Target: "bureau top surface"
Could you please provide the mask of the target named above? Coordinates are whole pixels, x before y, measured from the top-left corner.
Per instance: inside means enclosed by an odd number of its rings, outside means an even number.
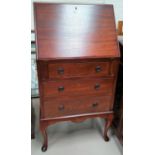
[[[35,28],[36,33],[37,55],[37,59],[43,60],[46,59],[59,59],[82,58],[100,58],[119,57],[119,52],[117,38],[115,23],[114,14],[112,5],[85,5],[73,4],[75,5],[67,4],[60,4],[38,3],[34,3]]]

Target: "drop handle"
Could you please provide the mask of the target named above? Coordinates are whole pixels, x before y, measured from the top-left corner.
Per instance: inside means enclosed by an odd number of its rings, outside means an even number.
[[[63,73],[64,75],[64,68],[61,67],[57,69],[58,74],[62,75]]]
[[[64,90],[64,86],[59,86],[58,89],[59,92],[63,92]]]
[[[59,111],[63,111],[64,109],[64,105],[61,105],[58,107]]]
[[[95,84],[94,88],[96,89],[94,90],[98,90],[100,88],[100,84]]]
[[[96,102],[92,104],[93,109],[94,108],[98,106],[98,103]]]
[[[95,70],[96,70],[97,73],[101,71],[102,70],[101,66],[96,66]]]

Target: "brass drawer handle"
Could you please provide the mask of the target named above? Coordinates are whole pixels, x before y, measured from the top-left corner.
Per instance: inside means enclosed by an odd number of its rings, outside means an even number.
[[[97,73],[101,71],[102,71],[102,70],[101,66],[96,66],[95,70],[96,70]]]
[[[94,108],[98,106],[98,103],[96,102],[92,104],[93,109]]]
[[[95,90],[98,90],[100,88],[100,84],[95,84],[95,88],[94,86]]]
[[[64,105],[61,105],[58,107],[59,111],[63,111],[64,109]]]
[[[58,89],[59,93],[60,92],[64,91],[64,86],[59,86]]]
[[[59,72],[57,73],[61,75],[64,74],[64,68],[60,67],[61,68],[58,68],[57,72]]]

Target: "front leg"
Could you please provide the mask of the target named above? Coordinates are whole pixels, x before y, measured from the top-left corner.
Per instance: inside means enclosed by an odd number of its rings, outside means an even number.
[[[109,138],[107,134],[108,130],[110,127],[112,123],[113,118],[113,114],[109,114],[106,118],[105,129],[104,130],[103,137],[105,141],[109,141]]]
[[[31,139],[34,139],[35,137],[35,115],[34,108],[32,104],[32,100],[31,102]]]
[[[43,144],[41,149],[44,153],[47,149],[48,145],[47,133],[45,128],[41,128],[41,132],[43,136]]]

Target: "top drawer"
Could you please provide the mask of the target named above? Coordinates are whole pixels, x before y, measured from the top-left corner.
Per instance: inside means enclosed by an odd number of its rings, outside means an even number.
[[[56,79],[65,78],[83,77],[100,77],[112,75],[113,69],[111,69],[113,65],[111,65],[112,63],[112,61],[87,62],[53,62],[49,61],[45,62],[43,61],[38,63],[39,67],[40,77],[42,79],[53,79],[58,78]]]
[[[102,76],[109,75],[109,71],[110,67],[109,62],[89,62],[85,63],[64,63],[50,64],[48,65],[49,73],[49,78],[58,78],[62,77],[63,78],[80,77],[97,76]]]

